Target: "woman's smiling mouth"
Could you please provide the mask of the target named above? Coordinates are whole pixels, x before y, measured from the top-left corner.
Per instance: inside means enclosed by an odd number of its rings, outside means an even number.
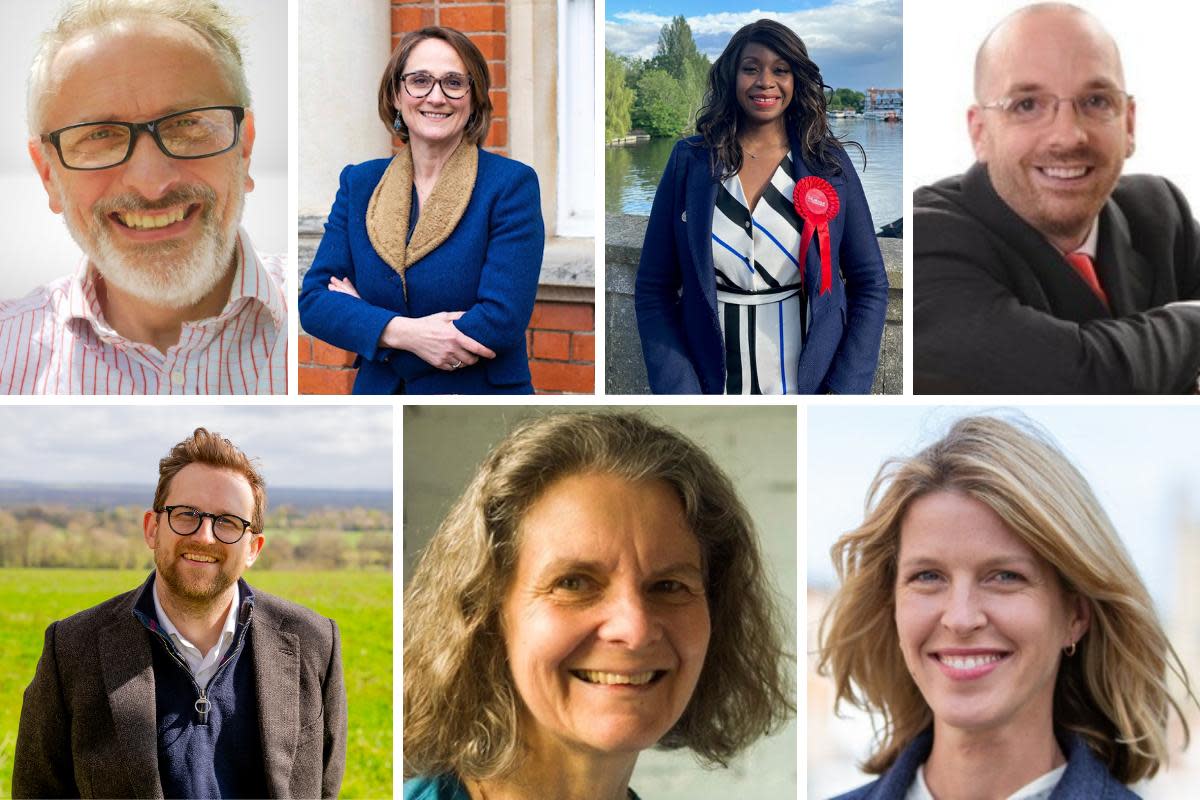
[[[609,672],[592,670],[570,670],[573,676],[587,683],[592,684],[610,686],[631,686],[638,687],[647,685],[658,681],[667,672],[663,670],[655,670],[626,673]]]
[[[930,657],[936,661],[944,674],[954,680],[973,680],[983,677],[993,671],[998,665],[1011,656],[1010,652],[1000,651],[954,652],[944,651],[930,653]]]

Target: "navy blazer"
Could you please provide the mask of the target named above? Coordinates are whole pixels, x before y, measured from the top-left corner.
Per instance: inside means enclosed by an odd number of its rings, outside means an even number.
[[[712,221],[720,180],[711,170],[710,153],[698,135],[675,144],[654,199],[634,289],[636,314],[651,390],[655,393],[722,394],[726,377],[723,337],[717,311],[715,272],[712,255]],[[799,356],[798,387],[801,393],[869,393],[875,373],[886,312],[888,283],[869,208],[860,182],[847,153],[836,150],[843,172],[839,175],[820,175],[831,183],[840,198],[840,213],[829,223],[833,272],[842,275],[823,296],[810,289],[811,325]],[[805,259],[805,286],[820,287],[820,258],[815,235]],[[792,158],[795,180],[814,173],[799,155],[799,142],[792,138]]]
[[[1138,796],[1114,778],[1082,739],[1074,734],[1066,733],[1059,736],[1068,760],[1067,768],[1051,795],[1050,800],[1138,800]],[[932,749],[933,737],[932,729],[927,729],[905,748],[890,769],[879,780],[839,796],[834,800],[904,800],[910,786],[915,779],[917,770],[927,759]]]
[[[450,394],[533,393],[526,349],[526,330],[532,314],[544,248],[544,233],[537,176],[527,165],[480,150],[476,180],[468,206],[450,238],[406,270],[407,301],[400,276],[377,254],[366,232],[366,206],[391,159],[380,159],[346,167],[314,261],[303,281],[299,299],[300,323],[309,334],[358,355],[354,394],[392,394],[403,384],[406,394]],[[468,336],[495,351],[497,356],[454,371],[440,370],[411,353],[379,346],[379,336],[394,316],[419,317],[453,310],[466,312],[453,324]],[[330,277],[349,278],[362,299],[327,289]]]

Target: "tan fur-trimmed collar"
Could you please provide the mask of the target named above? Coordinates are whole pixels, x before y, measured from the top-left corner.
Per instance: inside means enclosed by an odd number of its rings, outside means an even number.
[[[478,148],[464,139],[450,156],[420,212],[411,240],[406,244],[411,208],[413,173],[411,149],[406,147],[394,157],[377,185],[368,204],[366,222],[368,237],[379,256],[400,275],[403,284],[406,270],[446,241],[462,218],[471,197],[478,170]]]

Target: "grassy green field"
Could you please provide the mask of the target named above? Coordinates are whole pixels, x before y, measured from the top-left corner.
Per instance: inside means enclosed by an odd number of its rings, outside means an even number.
[[[246,577],[252,586],[297,602],[337,621],[340,631],[349,715],[348,747],[341,797],[388,797],[392,796],[392,574],[384,572],[251,572]],[[0,569],[0,794],[10,797],[14,750],[24,690],[32,678],[42,648],[45,628],[51,623],[140,585],[148,572],[108,570]]]

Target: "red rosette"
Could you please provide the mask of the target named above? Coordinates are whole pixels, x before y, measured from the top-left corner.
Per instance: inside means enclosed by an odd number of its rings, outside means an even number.
[[[840,209],[840,200],[832,185],[824,179],[814,176],[807,176],[797,182],[793,194],[794,208],[804,220],[799,256],[802,274],[807,252],[814,233],[817,233],[818,249],[821,261],[821,283],[818,294],[825,294],[831,287],[832,266],[828,222],[837,216]]]

